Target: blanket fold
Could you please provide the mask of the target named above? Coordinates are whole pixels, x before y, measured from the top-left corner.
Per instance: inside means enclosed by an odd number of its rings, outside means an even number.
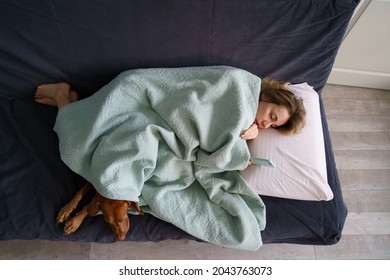
[[[91,182],[100,194],[108,198],[140,201],[143,210],[184,230],[198,238],[214,244],[241,249],[257,250],[262,244],[260,231],[265,228],[265,207],[259,196],[250,189],[238,172],[246,167],[250,156],[246,142],[240,138],[241,133],[252,124],[257,110],[261,79],[241,69],[223,66],[161,69],[139,69],[124,72],[89,98],[67,105],[58,112],[55,129],[59,137],[61,158],[72,170]]]

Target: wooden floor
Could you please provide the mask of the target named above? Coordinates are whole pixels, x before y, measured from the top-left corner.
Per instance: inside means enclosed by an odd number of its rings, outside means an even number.
[[[92,243],[53,242],[49,241],[0,241],[0,259],[306,259],[390,259],[390,91],[366,89],[331,85],[327,85],[323,92],[324,101],[336,159],[344,196],[349,212],[341,240],[338,244],[331,246],[296,245],[288,244],[276,244],[264,245],[258,252],[245,252],[217,247],[209,244],[186,241],[168,241],[157,243],[134,243],[130,242],[105,245]]]

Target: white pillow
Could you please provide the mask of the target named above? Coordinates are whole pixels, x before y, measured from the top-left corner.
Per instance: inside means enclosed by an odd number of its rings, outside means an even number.
[[[277,166],[275,168],[262,166],[258,166],[252,165],[240,173],[248,183],[258,194],[262,195],[278,197],[301,200],[330,200],[334,197],[331,189],[327,182],[327,175],[324,143],[318,94],[306,83],[302,84],[288,85],[288,89],[295,94],[303,99],[304,105],[307,113],[306,118],[306,124],[302,131],[298,134],[289,136],[285,136],[273,129],[266,129],[260,130],[259,136],[255,139],[248,142],[250,152],[251,156],[269,159]]]

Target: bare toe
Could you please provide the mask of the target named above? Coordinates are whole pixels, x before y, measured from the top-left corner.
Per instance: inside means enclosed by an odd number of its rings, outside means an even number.
[[[41,96],[36,94],[35,97],[35,102],[46,105],[55,106],[56,106],[56,103],[54,99],[49,98]]]
[[[72,90],[70,92],[70,100],[71,102],[75,102],[79,100],[78,93],[76,91]]]

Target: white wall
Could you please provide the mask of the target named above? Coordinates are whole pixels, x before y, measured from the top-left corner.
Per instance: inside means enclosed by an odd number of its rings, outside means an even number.
[[[339,50],[333,69],[329,78],[328,83],[355,86],[384,89],[390,90],[390,0],[361,0],[361,2],[356,10],[342,44]]]

